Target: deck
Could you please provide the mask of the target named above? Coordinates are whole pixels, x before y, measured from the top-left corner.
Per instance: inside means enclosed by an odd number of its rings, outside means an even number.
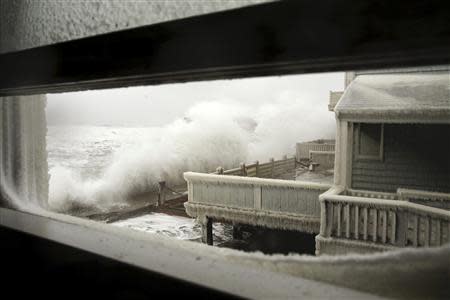
[[[320,205],[318,199],[319,195],[330,189],[331,185],[325,184],[274,179],[234,176],[229,176],[188,172],[183,174],[188,184],[188,200],[185,204],[188,215],[199,218],[208,229],[212,221],[219,221],[237,224],[244,224],[279,229],[295,230],[312,233],[318,233],[320,228]],[[208,243],[212,242],[207,238],[210,233],[206,233],[204,239]]]

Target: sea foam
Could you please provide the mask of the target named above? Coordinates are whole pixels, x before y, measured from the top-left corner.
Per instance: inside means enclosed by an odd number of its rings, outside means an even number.
[[[322,137],[332,137],[334,133],[334,117],[324,106],[307,104],[304,100],[296,98],[294,94],[286,93],[281,95],[277,101],[255,108],[228,100],[209,102],[200,102],[187,111],[184,117],[177,120],[152,132],[152,136],[144,135],[134,137],[133,146],[119,148],[112,156],[111,162],[98,177],[94,178],[85,176],[60,164],[53,167],[50,171],[49,207],[54,211],[65,212],[80,208],[106,211],[114,207],[124,205],[127,199],[142,193],[156,190],[158,181],[166,181],[170,187],[184,183],[182,176],[184,171],[212,172],[219,166],[230,168],[238,166],[240,162],[259,160],[264,161],[271,157],[279,157],[284,154],[294,154],[296,142]]]

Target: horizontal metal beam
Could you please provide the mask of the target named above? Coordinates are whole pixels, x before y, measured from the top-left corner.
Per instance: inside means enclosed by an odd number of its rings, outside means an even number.
[[[227,78],[380,68],[389,67],[446,64],[450,63],[450,26],[448,20],[449,12],[444,1],[424,1],[412,0],[406,3],[397,1],[321,0],[276,2],[152,25],[0,55],[0,96],[37,93],[70,91],[88,89]]]

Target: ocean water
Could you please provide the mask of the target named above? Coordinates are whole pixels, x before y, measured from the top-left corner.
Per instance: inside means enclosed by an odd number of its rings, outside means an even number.
[[[219,166],[226,169],[238,166],[240,162],[267,161],[271,157],[277,158],[295,153],[295,142],[312,140],[318,137],[327,138],[334,132],[334,123],[328,111],[318,113],[306,106],[304,101],[294,101],[290,98],[252,110],[245,106],[220,102],[200,102],[189,109],[184,116],[160,127],[80,126],[50,126],[48,130],[48,142],[50,175],[49,208],[55,211],[66,212],[79,208],[105,211],[125,205],[129,198],[156,190],[159,181],[165,181],[168,186],[176,186],[184,183],[183,171],[212,172]]]
[[[65,168],[69,171],[76,173],[86,180],[91,179],[97,179],[101,177],[107,167],[112,164],[114,156],[119,153],[135,149],[139,146],[143,139],[147,140],[151,140],[156,138],[161,129],[157,127],[135,127],[101,126],[47,126],[47,147],[49,171],[59,167]]]
[[[56,177],[62,174],[76,174],[80,183],[95,182],[104,177],[106,172],[114,163],[116,159],[120,160],[122,156],[135,151],[147,143],[159,143],[162,129],[155,127],[122,127],[100,126],[48,126],[47,137],[48,165],[52,176],[50,183],[53,192],[57,187],[51,185],[61,184],[66,188],[64,181]],[[184,240],[200,241],[201,235],[201,228],[195,219],[177,216],[172,216],[160,213],[152,213],[150,214],[116,222],[111,225]],[[219,243],[231,239],[231,227],[220,223],[214,223],[214,242]]]
[[[240,104],[231,105],[227,102],[200,102],[189,109],[184,117],[159,127],[99,126],[48,126],[47,143],[50,180],[48,205],[51,210],[63,213],[72,213],[76,211],[108,212],[129,205],[128,200],[144,193],[152,192],[158,190],[158,182],[163,181],[170,187],[185,183],[183,173],[187,171],[212,172],[219,166],[228,169],[238,166],[240,162],[267,161],[271,157],[277,158],[295,153],[295,143],[319,138],[327,138],[334,135],[334,120],[328,111],[306,105],[305,100],[300,99],[296,100],[290,96],[271,104],[264,105],[255,110]],[[140,229],[146,226],[133,226]]]

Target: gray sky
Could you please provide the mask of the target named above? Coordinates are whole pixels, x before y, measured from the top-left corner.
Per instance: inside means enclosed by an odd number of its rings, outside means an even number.
[[[48,95],[47,112],[47,120],[49,125],[103,125],[156,126],[163,125],[183,116],[186,111],[196,103],[206,101],[224,101],[237,102],[256,107],[273,102],[282,95],[287,93],[301,97],[313,106],[320,105],[320,109],[327,110],[329,98],[329,91],[340,91],[344,89],[344,73],[321,73],[317,74],[266,77],[245,79],[223,80],[162,85],[78,92]]]

